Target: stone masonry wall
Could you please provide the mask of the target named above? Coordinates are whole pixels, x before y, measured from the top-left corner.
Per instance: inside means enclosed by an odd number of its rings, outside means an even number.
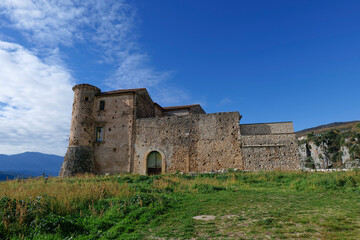
[[[243,168],[240,149],[239,134],[239,127],[240,115],[236,112],[228,113],[202,114],[197,114],[185,116],[172,116],[141,119],[137,119],[136,128],[136,134],[134,158],[134,173],[146,174],[146,157],[149,152],[154,151],[158,151],[163,154],[165,163],[165,172],[174,172],[178,171],[185,172],[204,172],[228,168]]]
[[[154,117],[155,115],[155,107],[153,102],[146,90],[140,90],[136,92],[135,99],[136,103],[134,104],[136,105],[135,110],[136,118],[143,118]]]
[[[253,124],[240,124],[241,134],[244,135],[261,135],[276,134],[289,133],[293,133],[294,131],[292,122],[283,122],[279,123],[273,123]]]
[[[196,105],[191,107],[190,108],[190,114],[204,114],[206,113],[202,108],[200,105]]]
[[[100,92],[99,88],[86,84],[80,84],[73,87],[74,95],[72,114],[71,125],[69,139],[69,145],[60,172],[60,176],[70,176],[78,174],[76,173],[92,172],[94,168],[93,149],[94,123],[94,119],[93,108],[96,94]]]
[[[74,93],[74,99],[73,104],[71,126],[70,131],[69,146],[88,146],[92,147],[93,142],[94,128],[94,116],[93,111],[95,96],[101,90],[97,88],[90,85],[85,84],[81,84],[73,87]]]
[[[86,146],[70,146],[72,147],[68,147],[59,175],[63,177],[66,176],[73,176],[77,174],[92,173],[94,172],[93,151],[92,147]]]
[[[130,171],[130,162],[132,150],[131,146],[134,116],[134,94],[130,93],[122,94],[99,96],[96,98],[94,110],[95,116],[95,127],[103,127],[103,142],[95,142],[95,135],[93,136],[94,142],[94,150],[95,174],[116,173],[124,173]],[[105,101],[105,110],[99,110],[99,105],[100,101]]]
[[[242,151],[244,163],[244,168],[247,170],[295,170],[300,168],[300,163],[298,153],[297,138],[296,140],[295,134],[272,134],[270,135],[249,135],[241,136],[242,147]]]

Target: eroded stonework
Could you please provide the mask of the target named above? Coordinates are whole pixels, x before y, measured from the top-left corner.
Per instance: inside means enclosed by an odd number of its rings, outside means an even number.
[[[78,173],[89,172],[97,174],[133,173],[146,174],[152,172],[173,173],[178,171],[185,172],[208,172],[214,170],[233,168],[248,170],[282,170],[299,169],[299,158],[297,148],[297,141],[294,134],[292,122],[257,124],[239,124],[241,117],[238,112],[231,112],[208,114],[198,105],[163,107],[152,101],[146,89],[133,89],[102,92],[96,87],[86,84],[79,84],[74,87],[74,99],[69,147],[59,176],[70,176]],[[159,159],[149,159],[152,151],[158,152]]]

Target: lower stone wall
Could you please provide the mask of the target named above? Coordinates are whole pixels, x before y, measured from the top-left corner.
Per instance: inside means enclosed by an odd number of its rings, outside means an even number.
[[[300,164],[298,150],[297,140],[294,134],[274,134],[270,135],[251,135],[241,136],[242,147],[241,147],[244,164],[244,168],[247,170],[296,170],[300,168]]]
[[[152,151],[159,151],[163,157],[163,172],[168,172],[172,173],[177,171],[186,172],[207,172],[213,170],[232,168],[243,169],[239,137],[240,130],[239,127],[240,115],[236,112],[228,113],[202,114],[197,114],[185,116],[172,116],[155,118],[137,119],[136,126],[136,135],[133,171],[135,173],[146,174],[147,168],[146,169],[147,155]]]
[[[67,152],[64,158],[64,161],[61,168],[59,176],[62,177],[69,176],[73,176],[77,174],[89,173],[93,173],[94,171],[94,163],[93,150],[91,147],[85,146],[71,146],[73,147],[68,147]]]

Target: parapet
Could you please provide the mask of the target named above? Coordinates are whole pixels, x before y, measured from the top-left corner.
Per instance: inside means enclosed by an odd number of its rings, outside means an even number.
[[[240,127],[241,135],[262,135],[283,134],[290,134],[294,133],[293,126],[293,122],[279,122],[275,123],[267,123],[247,124],[240,124]]]

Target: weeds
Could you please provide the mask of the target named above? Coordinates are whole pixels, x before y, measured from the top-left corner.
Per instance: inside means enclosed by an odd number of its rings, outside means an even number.
[[[357,196],[360,191],[360,171],[327,173],[291,172],[230,172],[226,174],[201,174],[195,176],[176,174],[172,175],[148,176],[130,175],[108,176],[81,175],[71,178],[28,179],[0,182],[0,239],[20,238],[37,239],[62,239],[66,238],[89,239],[117,239],[135,239],[160,237],[169,238],[215,237],[220,238],[244,237],[253,238],[267,238],[264,233],[269,232],[278,237],[292,237],[297,236],[317,238],[322,234],[327,237],[333,237],[346,232],[346,237],[359,233],[359,219],[343,211],[359,204]],[[196,214],[212,214],[231,217],[221,217],[215,222],[197,225],[192,218]],[[350,201],[344,206],[334,200],[340,193],[342,201]],[[325,211],[319,215],[307,213],[321,208]],[[329,200],[322,197],[329,194]],[[355,216],[360,213],[353,210]],[[330,203],[329,208],[322,208]],[[292,211],[299,211],[295,216]]]

